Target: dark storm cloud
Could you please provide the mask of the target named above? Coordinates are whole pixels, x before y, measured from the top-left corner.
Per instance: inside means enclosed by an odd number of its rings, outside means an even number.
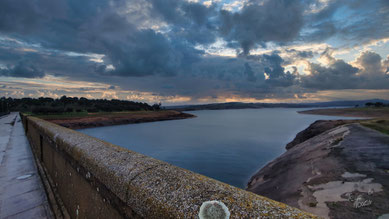
[[[355,88],[356,84],[358,84],[360,78],[356,76],[358,69],[346,63],[342,60],[337,60],[332,63],[327,67],[314,63],[310,63],[309,68],[310,75],[306,76],[302,78],[302,85],[305,87],[315,89],[348,89]]]
[[[29,78],[40,78],[44,76],[45,74],[43,71],[37,68],[32,64],[27,62],[28,61],[22,61],[13,66],[7,66],[7,68],[3,69],[0,68],[0,76],[20,77]]]
[[[265,68],[265,73],[268,74],[270,79],[274,79],[277,78],[282,77],[284,73],[284,69],[281,64],[282,64],[283,60],[278,54],[272,53],[274,54],[268,55],[266,55],[266,54],[260,57],[261,61],[262,61],[268,64],[267,65]]]
[[[248,63],[245,63],[245,68],[244,73],[246,76],[248,81],[250,81],[254,82],[258,79],[255,76],[253,71],[251,67]]]
[[[6,18],[12,15],[21,14],[20,23],[17,19],[6,26],[8,19],[3,19],[2,32],[13,31],[17,34],[26,34],[20,37],[30,36],[28,39],[37,39],[37,41],[47,48],[78,52],[91,52],[106,55],[106,60],[115,66],[115,70],[109,72],[113,74],[125,76],[140,76],[156,74],[164,74],[168,75],[175,74],[183,59],[197,55],[192,50],[190,55],[184,53],[191,48],[178,49],[164,36],[152,30],[139,30],[132,24],[127,21],[126,17],[122,16],[116,12],[119,1],[115,2],[114,6],[108,5],[106,1],[100,1],[95,3],[95,1],[67,1],[64,9],[66,16],[57,16],[51,12],[35,7],[26,8],[17,5],[24,5],[21,3],[16,5],[10,1],[1,1],[0,8],[15,8],[10,15],[6,10],[2,14],[2,18]],[[32,23],[39,31],[35,29],[26,32],[18,31],[24,29],[23,20],[31,20]],[[97,72],[105,72],[103,67],[96,67]],[[25,1],[27,5],[32,4],[30,1]],[[90,65],[91,63],[87,61],[83,64]]]
[[[0,42],[0,59],[3,65],[12,67],[6,69],[11,69],[15,66],[19,66],[21,62],[23,66],[28,65],[32,66],[36,69],[41,69],[38,71],[44,72],[51,75],[65,77],[78,77],[82,76],[93,77],[96,73],[94,72],[98,65],[94,62],[89,61],[90,57],[85,56],[81,54],[74,54],[70,56],[58,51],[54,50],[40,50],[34,51],[24,52],[18,47],[14,48],[4,47],[3,48]],[[43,74],[33,74],[29,73],[28,75],[39,77],[45,76]]]
[[[341,60],[333,58],[329,53],[322,54],[329,59],[330,63],[328,67],[313,63],[309,63],[309,69],[310,75],[304,76],[301,77],[301,85],[306,88],[326,90],[337,89],[389,89],[389,75],[386,74],[384,68],[384,62],[381,62],[381,58],[380,55],[373,52],[364,52],[357,60],[357,64],[361,67],[359,68],[351,65]]]
[[[273,53],[270,55],[266,55],[266,54],[262,56],[261,55],[260,62],[267,63],[265,64],[264,73],[268,74],[269,79],[268,77],[267,83],[271,84],[272,86],[276,86],[285,87],[293,85],[295,83],[296,75],[289,72],[289,71],[285,72],[285,68],[283,67],[282,66],[284,61],[277,53]]]
[[[217,57],[202,59],[192,66],[195,68],[191,71],[196,75],[205,78],[216,78],[223,81],[249,82],[256,86],[277,87],[285,87],[293,85],[295,82],[295,76],[291,73],[287,71],[281,66],[284,64],[284,60],[276,53],[260,55],[240,56],[237,58],[229,58]],[[265,74],[267,74],[269,78],[265,79]]]
[[[256,45],[263,45],[267,42],[274,42],[283,43],[291,41],[299,34],[299,32],[303,25],[302,5],[296,0],[273,0],[271,1],[266,1],[262,4],[258,4],[253,1],[246,5],[240,12],[232,13],[228,11],[221,11],[221,15],[222,25],[220,29],[221,33],[227,41],[237,41],[244,54],[248,54],[250,50],[256,47]]]
[[[216,6],[207,7],[204,5],[198,3],[190,2],[179,0],[149,0],[152,5],[152,14],[159,16],[162,20],[172,25],[171,31],[176,37],[180,37],[187,40],[189,43],[194,44],[198,43],[203,44],[209,44],[215,42],[216,36],[216,32],[217,28],[215,23],[210,20],[217,16]]]
[[[48,0],[41,0],[43,1],[35,0],[22,0],[17,2],[10,0],[2,0],[0,3],[0,30],[3,32],[13,33],[14,32],[24,33],[39,32],[44,26],[44,20],[48,19],[58,18],[64,15],[65,5],[63,1],[59,1],[55,2]]]
[[[365,51],[357,58],[356,62],[361,68],[359,73],[361,78],[363,78],[363,82],[360,85],[360,87],[380,89],[389,89],[389,75],[387,72],[389,65],[389,56],[386,60],[382,60],[382,58],[379,54],[369,51]]]
[[[378,54],[370,51],[365,51],[367,52],[363,52],[359,58],[358,56],[357,63],[362,66],[363,66],[363,73],[365,74],[369,74],[374,75],[383,74],[383,67],[381,61],[382,57]]]
[[[251,0],[238,12],[221,11],[219,32],[224,39],[229,42],[229,47],[240,49],[247,55],[252,49],[260,46],[265,47],[267,42],[273,42],[283,45],[294,41],[313,42],[321,42],[335,36],[342,40],[346,40],[347,43],[358,43],[385,38],[389,35],[389,5],[387,0],[374,0],[370,1],[356,0],[341,0],[329,1],[325,3],[314,0],[284,0],[262,1]],[[321,8],[316,11],[311,9],[316,7]]]
[[[153,76],[152,81],[150,77],[144,78],[139,78],[128,80],[118,78],[112,81],[123,89],[134,89],[142,91],[146,91],[155,92],[166,96],[173,95],[177,95],[189,96],[195,98],[200,98],[214,96],[221,96],[229,94],[234,95],[241,95],[247,97],[253,97],[264,98],[271,93],[277,96],[284,96],[283,92],[287,89],[289,93],[291,88],[297,82],[287,71],[282,74],[281,71],[278,76],[271,79],[265,80],[265,68],[271,69],[275,68],[279,69],[275,60],[269,59],[264,64],[258,60],[262,59],[266,59],[261,56],[250,56],[250,60],[243,57],[233,58],[214,56],[210,56],[195,62],[185,74],[179,74],[174,77]],[[278,62],[279,66],[283,62]]]
[[[198,58],[198,51],[190,47],[184,47],[177,43],[175,44],[162,35],[151,30],[141,30],[125,39],[131,42],[124,41],[119,43],[107,41],[106,44],[110,49],[105,53],[108,59],[116,69],[105,73],[123,76],[142,76],[159,74],[168,76],[174,75],[187,65],[190,65],[192,61]]]
[[[308,35],[309,36],[305,38],[309,40],[309,41],[320,42],[329,38],[336,34],[338,30],[334,23],[331,21],[324,21],[326,22],[321,22],[317,24],[314,24],[310,25],[310,29],[314,30],[312,32],[312,33]]]
[[[301,35],[301,40],[308,41],[322,41],[332,37],[339,37],[339,39],[346,40],[348,44],[352,43],[357,44],[368,42],[372,40],[382,39],[389,35],[389,5],[387,0],[373,0],[369,1],[361,0],[339,0],[328,2],[329,5],[317,13],[314,13],[305,17],[305,28],[310,33]]]
[[[306,59],[313,58],[314,54],[314,52],[312,51],[306,51],[308,50],[301,51],[293,49],[286,49],[286,51],[289,55],[290,54],[297,59]]]
[[[216,96],[221,93],[228,92],[245,96],[256,95],[263,97],[271,93],[281,95],[282,92],[297,92],[297,86],[312,89],[337,89],[358,87],[362,77],[357,74],[367,75],[385,68],[382,60],[371,54],[363,56],[359,62],[362,67],[357,69],[341,60],[335,60],[328,66],[311,63],[310,68],[313,73],[309,76],[299,76],[296,66],[291,73],[283,67],[298,60],[308,60],[316,54],[310,51],[285,50],[290,56],[282,58],[277,51],[262,55],[251,56],[249,52],[258,47],[264,47],[270,42],[280,45],[285,45],[302,40],[306,42],[321,41],[337,35],[347,39],[373,40],[388,35],[388,1],[330,1],[328,6],[321,11],[307,14],[307,10],[319,1],[311,0],[281,0],[249,1],[240,11],[232,12],[220,9],[220,5],[215,4],[208,7],[198,3],[181,0],[57,0],[1,0],[0,4],[0,61],[1,75],[17,77],[42,77],[47,74],[79,80],[104,82],[113,81],[122,88],[127,83],[132,88],[146,91],[151,90],[172,95],[177,94],[196,96]],[[236,49],[242,55],[232,58],[219,57],[208,55],[203,49],[220,39],[225,40],[228,46]],[[361,19],[342,19],[346,22],[339,22],[341,11],[345,7],[352,11],[351,16],[359,15]],[[368,84],[359,86],[375,88],[372,81],[378,77],[369,77]],[[4,40],[1,37],[16,39],[20,43]],[[95,54],[100,56],[102,61],[92,61]],[[26,52],[25,48],[34,50]],[[385,87],[377,83],[378,87]]]
[[[318,53],[308,50],[303,50],[289,49],[285,49],[284,52],[288,56],[283,57],[283,64],[285,65],[289,65],[295,63],[296,61],[307,60],[308,60],[314,57]],[[275,52],[281,52],[279,51],[272,51]]]
[[[259,75],[261,80],[264,81],[264,86],[273,87],[286,87],[291,86],[297,83],[296,78],[297,70],[295,69],[293,73],[286,71],[283,65],[285,64],[285,60],[280,56],[278,51],[275,51],[270,54],[256,55],[251,55],[246,57],[247,59],[261,64],[259,65],[262,67],[257,70],[257,75]],[[265,73],[268,76],[265,79]],[[241,56],[244,57],[246,56]]]
[[[181,0],[151,0],[147,1],[135,0],[130,2],[119,0],[110,2],[105,0],[91,1],[64,0],[54,4],[50,1],[20,0],[17,4],[10,0],[0,1],[0,31],[21,38],[27,42],[34,41],[47,48],[84,53],[96,53],[105,55],[105,64],[96,68],[95,72],[125,76],[140,76],[160,74],[170,76],[178,73],[199,59],[203,51],[193,47],[198,44],[206,45],[214,42],[217,36],[222,37],[233,47],[242,49],[244,54],[248,54],[251,49],[268,42],[285,43],[292,41],[298,37],[304,24],[303,12],[308,7],[299,0],[293,0],[251,1],[246,4],[241,11],[234,13],[227,11],[219,11],[215,4],[209,8],[199,3],[189,2]],[[311,25],[322,32],[317,33],[322,37],[327,38],[323,32],[329,33],[328,28],[332,27],[331,17],[343,1],[337,1],[316,15],[314,20],[319,24]],[[165,33],[158,33],[153,29],[137,27],[140,20],[148,20],[157,26],[165,23],[169,25]],[[130,14],[121,13],[122,8],[136,7]],[[115,69],[105,69],[108,64],[114,65]]]

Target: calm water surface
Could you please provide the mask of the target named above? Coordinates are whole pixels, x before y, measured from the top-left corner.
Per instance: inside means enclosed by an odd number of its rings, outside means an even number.
[[[84,129],[79,131],[89,135],[140,153],[159,159],[180,167],[202,174],[241,188],[245,187],[249,179],[254,173],[268,162],[277,157],[285,151],[285,145],[293,139],[297,133],[309,126],[313,122],[320,119],[345,119],[341,117],[299,114],[296,112],[305,109],[276,108],[269,109],[262,109],[216,110],[198,111],[188,112],[197,116],[197,118],[189,119],[113,126]]]

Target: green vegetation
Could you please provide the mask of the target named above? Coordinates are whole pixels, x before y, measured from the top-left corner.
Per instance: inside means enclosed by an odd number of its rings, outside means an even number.
[[[151,106],[146,103],[129,101],[112,99],[113,100],[99,99],[90,99],[64,96],[58,99],[40,97],[42,98],[23,98],[19,99],[0,97],[0,114],[5,112],[14,111],[19,111],[33,115],[62,115],[65,117],[75,117],[84,116],[95,113],[127,112],[134,111],[155,111],[161,109],[161,104],[155,104]]]
[[[0,100],[0,116],[2,116],[8,114],[10,112],[8,104],[5,100],[4,102],[2,97]]]
[[[365,111],[370,111],[383,114],[382,115],[382,119],[379,119],[365,120],[359,123],[365,126],[376,130],[389,135],[389,107],[383,103],[382,102],[378,102],[372,103],[374,102],[369,102],[364,105],[367,107],[360,108],[356,108],[356,110]]]
[[[353,108],[346,108],[346,110],[360,112],[372,112],[383,113],[389,116],[389,104],[385,104],[381,102],[377,102],[373,103],[374,102],[367,102],[364,107],[360,107],[357,105]]]
[[[367,107],[345,108],[337,108],[315,109],[298,112],[301,113],[310,114],[321,115],[342,116],[357,117],[380,118],[388,118],[389,120],[389,107],[385,106],[375,106],[375,105],[371,107]]]
[[[376,130],[389,135],[389,119],[376,119],[372,120],[368,120],[362,121],[360,123],[365,126]]]
[[[384,112],[389,113],[389,107],[385,106],[381,106],[383,107],[369,107],[353,108],[349,108],[349,110],[354,111],[360,111],[364,112],[362,111],[377,112]]]
[[[372,103],[374,102],[369,102],[364,105],[367,107],[373,107],[371,106],[378,107],[389,106],[389,104],[386,105],[382,102],[378,102]]]
[[[370,111],[374,111],[379,112],[383,114],[382,119],[365,120],[365,121],[360,122],[361,124],[365,126],[376,130],[389,135],[389,107],[383,103],[382,102],[378,102],[372,103],[373,102],[369,102],[367,103],[366,103],[364,108],[360,108],[361,110]]]

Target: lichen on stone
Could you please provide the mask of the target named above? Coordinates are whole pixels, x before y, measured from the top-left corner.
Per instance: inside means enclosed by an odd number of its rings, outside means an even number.
[[[202,204],[200,208],[199,214],[199,218],[202,219],[229,219],[230,215],[230,213],[228,209],[224,203],[216,200],[212,201],[207,201]]]

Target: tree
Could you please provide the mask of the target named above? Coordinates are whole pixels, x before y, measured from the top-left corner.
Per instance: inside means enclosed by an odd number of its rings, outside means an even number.
[[[152,106],[153,110],[155,110],[156,111],[161,109],[161,103],[157,104],[153,104]]]
[[[160,110],[162,104],[155,104],[152,106],[146,103],[115,99],[111,100],[101,99],[92,99],[72,97],[63,96],[58,99],[47,98],[43,97],[37,98],[28,98],[16,99],[1,97],[0,100],[0,112],[7,112],[9,108],[10,111],[32,112],[38,114],[57,114],[67,112],[73,112],[75,111],[80,112],[84,111],[93,112],[105,111],[107,112],[122,111],[126,110],[131,111],[137,111],[142,110],[146,111],[151,110]]]
[[[384,103],[382,102],[377,102],[373,105],[376,107],[383,107],[384,105]]]

